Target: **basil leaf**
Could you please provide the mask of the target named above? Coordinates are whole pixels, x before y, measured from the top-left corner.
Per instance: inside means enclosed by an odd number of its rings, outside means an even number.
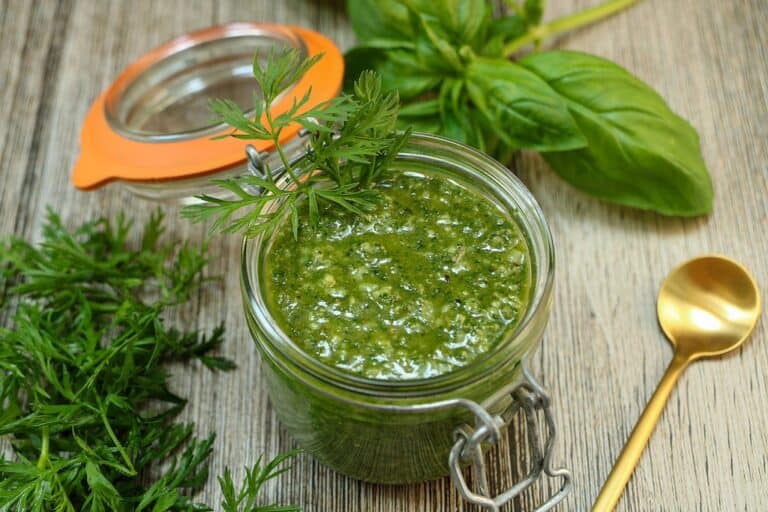
[[[415,132],[432,133],[440,133],[441,129],[441,120],[439,114],[432,114],[434,115],[416,116],[398,116],[397,129],[403,131],[410,128]]]
[[[404,130],[410,127],[414,131],[430,133],[440,133],[441,127],[440,111],[439,100],[436,98],[404,104],[400,110],[397,125],[398,130]]]
[[[441,87],[438,101],[441,120],[441,134],[447,137],[463,143],[475,146],[479,149],[484,150],[484,142],[480,136],[476,120],[471,115],[469,110],[460,98],[461,91],[464,86],[463,81],[450,79],[444,81]]]
[[[384,91],[398,90],[401,100],[408,100],[421,95],[439,85],[443,79],[442,74],[438,74],[422,68],[418,63],[413,61],[413,54],[408,52],[396,51],[386,53],[389,58],[375,68],[381,74]]]
[[[438,48],[424,30],[420,30],[418,35],[414,38],[415,52],[409,52],[405,50],[394,51],[389,54],[394,61],[413,67],[419,67],[418,73],[432,73],[442,76],[454,74],[456,73],[458,62],[458,56],[445,40],[437,38],[435,40],[441,43],[442,48]]]
[[[462,70],[462,64],[459,56],[452,43],[448,40],[448,36],[444,33],[440,25],[433,26],[428,17],[422,14],[412,13],[413,24],[417,26],[416,33],[426,35],[431,46],[438,51],[438,62],[445,62],[449,66],[446,71],[453,71],[458,72]],[[435,59],[421,59],[425,64],[429,65]],[[420,42],[417,38],[417,50],[426,47],[422,44],[418,44]],[[427,44],[426,48],[431,54],[431,49]]]
[[[417,117],[435,115],[440,113],[440,103],[438,99],[428,99],[430,100],[418,101],[402,105],[399,112],[399,116],[413,116]]]
[[[516,14],[492,20],[489,25],[487,39],[483,47],[478,49],[479,53],[488,57],[503,57],[503,49],[506,43],[525,34],[528,29],[528,24],[524,18]]]
[[[366,70],[377,70],[386,59],[386,55],[381,49],[364,46],[358,46],[353,48],[344,54],[345,67],[344,74],[344,90],[351,91],[355,80]]]
[[[403,131],[409,128],[417,132],[436,133],[440,133],[440,101],[435,97],[434,99],[419,101],[404,104],[400,109],[400,113],[397,119],[397,129]]]
[[[489,27],[489,35],[491,38],[499,36],[503,37],[506,40],[510,40],[524,35],[528,29],[528,24],[525,18],[516,14],[510,15],[495,19],[491,23]]]
[[[521,60],[520,64],[538,75],[566,100],[577,123],[589,142],[588,147],[560,153],[547,153],[543,156],[556,172],[574,186],[602,199],[638,208],[652,210],[667,215],[692,216],[710,212],[712,207],[712,183],[702,156],[698,135],[691,125],[671,111],[663,99],[646,84],[616,64],[595,56],[577,52],[555,51],[531,55]]]
[[[424,16],[432,27],[440,27],[455,46],[472,45],[477,41],[483,39],[492,15],[491,5],[484,0],[405,0],[404,2],[414,14]]]
[[[460,105],[458,109],[451,106],[444,111],[441,117],[441,134],[447,137],[477,148],[484,152],[488,151],[486,140],[481,124],[481,115],[465,105]]]
[[[425,70],[417,60],[418,56],[412,52],[400,50],[386,51],[365,46],[360,46],[352,49],[345,54],[344,90],[349,91],[356,78],[365,70],[375,70],[382,77],[382,86],[385,91],[398,90],[401,100],[407,100],[416,97],[439,85],[442,76]]]
[[[511,147],[544,151],[561,151],[584,147],[586,142],[563,99],[541,78],[516,63],[500,59],[479,58],[468,64],[466,72],[466,84],[470,97],[478,109],[491,121],[496,125],[496,135]]]
[[[396,49],[415,50],[415,44],[410,41],[396,39],[374,38],[358,44],[354,49],[363,48],[385,50]]]
[[[523,14],[529,25],[538,25],[541,21],[543,14],[543,10],[544,8],[542,0],[525,0],[523,7]]]
[[[364,42],[370,39],[380,39],[411,40],[414,34],[412,33],[408,10],[401,2],[394,0],[347,0],[347,7],[352,28],[360,41]]]

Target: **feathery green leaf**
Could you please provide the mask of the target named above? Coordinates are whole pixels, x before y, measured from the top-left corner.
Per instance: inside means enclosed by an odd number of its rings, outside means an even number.
[[[298,82],[300,78],[320,57],[302,60],[296,51],[288,50],[281,53],[271,52],[264,58],[257,55],[254,61],[254,74],[263,98],[254,112],[248,114],[230,100],[221,99],[211,101],[210,105],[218,121],[233,127],[230,136],[242,139],[270,140],[273,144],[285,177],[282,181],[268,168],[262,176],[244,176],[216,182],[227,195],[226,199],[210,195],[199,195],[200,203],[186,207],[182,214],[195,222],[210,220],[213,231],[239,232],[249,237],[270,233],[287,219],[297,237],[301,201],[310,200],[310,225],[316,225],[321,211],[317,203],[326,202],[360,215],[376,206],[377,193],[373,186],[382,179],[411,132],[396,134],[395,129],[399,108],[399,98],[397,92],[383,93],[380,77],[371,71],[363,72],[355,84],[352,92],[310,107],[311,90],[293,99],[289,109],[274,117],[271,108],[280,95]],[[308,152],[296,161],[290,161],[280,140],[281,131],[294,124],[301,125],[308,133]]]

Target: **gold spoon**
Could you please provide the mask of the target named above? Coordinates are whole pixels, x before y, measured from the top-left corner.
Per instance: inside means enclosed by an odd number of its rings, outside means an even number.
[[[690,363],[701,358],[721,355],[740,346],[754,329],[761,311],[759,291],[756,282],[746,269],[736,262],[721,256],[704,256],[688,261],[672,271],[663,283],[657,301],[657,312],[660,326],[673,346],[674,357],[615,464],[593,507],[591,512],[609,512],[613,510],[634,470],[677,380]]]

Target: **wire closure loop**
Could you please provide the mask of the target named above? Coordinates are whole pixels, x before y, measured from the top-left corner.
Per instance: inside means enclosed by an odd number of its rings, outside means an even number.
[[[456,442],[449,455],[449,465],[452,480],[463,498],[472,503],[480,506],[490,512],[499,512],[500,508],[527,489],[544,474],[550,477],[559,478],[562,483],[559,490],[534,511],[545,512],[550,510],[565,498],[570,491],[572,484],[571,473],[565,469],[553,469],[551,465],[551,457],[556,435],[556,429],[550,407],[549,397],[541,386],[533,377],[528,370],[523,368],[524,382],[514,388],[511,394],[516,403],[524,412],[526,417],[528,440],[534,460],[533,467],[525,478],[497,496],[492,495],[488,486],[487,471],[482,449],[482,443],[497,444],[500,438],[500,428],[505,424],[501,416],[491,416],[484,408],[473,402],[470,408],[476,415],[476,423],[474,429],[465,424],[455,431]],[[471,462],[476,480],[476,492],[467,484],[461,468],[462,462]],[[539,433],[539,416],[543,416],[545,424],[545,439],[543,447]]]

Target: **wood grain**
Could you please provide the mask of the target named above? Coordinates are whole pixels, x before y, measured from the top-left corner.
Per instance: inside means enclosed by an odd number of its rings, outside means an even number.
[[[672,354],[655,322],[655,295],[662,278],[677,262],[704,253],[723,253],[742,261],[768,287],[768,4],[763,0],[724,2],[717,0],[648,0],[608,21],[561,37],[551,45],[587,51],[615,60],[651,84],[699,130],[716,189],[715,213],[706,219],[670,219],[596,202],[560,181],[535,154],[519,155],[512,166],[539,200],[551,224],[559,254],[555,305],[546,338],[532,365],[552,395],[561,434],[554,458],[573,470],[576,488],[560,510],[587,510]],[[141,219],[151,208],[115,185],[89,194],[73,190],[68,173],[78,153],[78,129],[91,102],[129,62],[156,45],[186,31],[232,20],[252,20],[305,25],[327,34],[345,49],[355,41],[339,2],[321,1],[221,0],[107,1],[91,0],[0,0],[0,232],[36,239],[47,204],[55,207],[69,224],[123,209]],[[768,505],[768,341],[763,321],[750,342],[734,356],[694,365],[681,382],[617,510],[626,511],[761,511]],[[229,332],[225,353],[239,361],[237,372],[216,375],[196,367],[178,368],[174,386],[191,400],[186,415],[202,433],[218,431],[211,474],[252,463],[261,452],[270,456],[293,446],[267,404],[255,351],[242,316],[238,283],[239,241],[223,238],[216,241],[209,273],[224,277],[202,293],[199,302],[180,313],[182,321],[208,328],[223,320]],[[467,511],[446,479],[413,486],[388,487],[365,484],[334,474],[305,455],[297,460],[292,470],[267,489],[270,500],[299,503],[308,511],[446,512]],[[514,444],[503,446],[491,464],[499,470],[496,485],[508,484],[528,455]],[[172,236],[193,240],[202,239],[202,230],[178,218],[176,207],[166,206]],[[596,4],[595,0],[550,1],[549,17]],[[511,510],[530,511],[542,490],[510,506]],[[212,477],[201,497],[212,504],[221,498]]]

